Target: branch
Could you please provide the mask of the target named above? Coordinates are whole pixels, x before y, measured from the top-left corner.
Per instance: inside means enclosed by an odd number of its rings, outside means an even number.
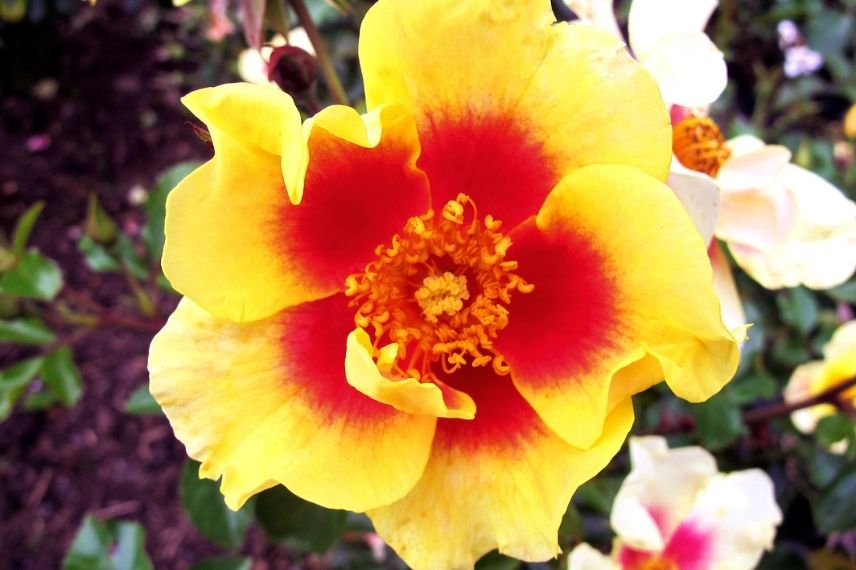
[[[744,423],[757,423],[766,421],[780,416],[787,415],[798,410],[820,404],[830,404],[840,408],[841,404],[838,400],[838,396],[852,387],[856,386],[856,376],[813,396],[796,402],[778,404],[746,412],[742,416]]]

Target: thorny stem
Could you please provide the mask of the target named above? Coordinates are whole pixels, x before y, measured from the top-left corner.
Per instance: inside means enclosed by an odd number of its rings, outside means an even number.
[[[288,0],[295,12],[300,24],[305,30],[315,51],[319,66],[320,72],[324,79],[331,97],[336,104],[349,105],[347,96],[336,71],[325,43],[313,21],[307,9],[303,0]]]
[[[799,401],[774,405],[746,412],[742,415],[744,423],[757,423],[766,421],[780,416],[787,415],[798,410],[820,404],[829,404],[842,408],[842,403],[838,401],[838,396],[852,387],[856,386],[856,376],[813,396]]]

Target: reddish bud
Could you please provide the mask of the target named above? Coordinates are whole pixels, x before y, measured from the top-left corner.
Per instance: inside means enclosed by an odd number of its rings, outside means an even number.
[[[298,47],[287,45],[274,48],[270,56],[268,67],[268,79],[274,82],[285,92],[294,95],[304,94],[316,81],[318,74],[318,68],[315,56]]]

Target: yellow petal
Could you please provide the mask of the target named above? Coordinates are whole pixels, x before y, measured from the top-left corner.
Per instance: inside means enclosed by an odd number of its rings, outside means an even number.
[[[410,490],[419,479],[428,458],[436,420],[430,417],[405,414],[362,395],[346,383],[344,367],[346,336],[353,327],[353,316],[342,294],[292,308],[265,320],[242,324],[215,318],[185,297],[162,331],[154,338],[149,356],[150,388],[191,457],[202,462],[200,475],[215,480],[222,476],[221,489],[230,508],[237,509],[253,494],[280,482],[301,497],[328,507],[360,511],[394,502]]]
[[[535,212],[546,195],[563,175],[588,164],[630,164],[665,181],[670,160],[670,120],[655,83],[615,36],[588,25],[556,23],[548,0],[530,2],[433,0],[390,0],[374,4],[363,22],[359,49],[369,109],[387,102],[400,102],[415,113],[423,149],[420,165],[432,180],[432,199],[441,206],[462,191],[468,194],[484,209],[509,227]]]
[[[470,569],[479,557],[494,548],[507,555],[529,561],[544,561],[559,554],[557,531],[571,496],[577,487],[600,471],[619,449],[633,421],[632,407],[627,399],[609,417],[603,436],[591,449],[584,451],[571,447],[549,430],[515,391],[506,377],[480,377],[460,387],[472,395],[479,411],[473,421],[439,419],[430,461],[420,482],[405,498],[386,507],[368,512],[379,533],[411,567],[422,569]]]
[[[361,270],[374,256],[374,248],[400,229],[411,216],[424,213],[428,206],[427,179],[414,167],[419,148],[414,122],[403,108],[382,107],[363,119],[354,110],[338,107],[323,111],[304,129],[291,98],[271,86],[236,84],[193,92],[184,101],[210,128],[215,148],[215,157],[184,179],[168,196],[165,229],[164,272],[175,288],[217,316],[243,322],[267,317],[286,307],[326,296],[343,289],[346,275]],[[296,207],[288,194],[301,202]],[[309,194],[303,200],[304,185]]]
[[[788,403],[799,402],[812,397],[822,390],[819,386],[824,365],[823,361],[813,361],[796,367],[783,393],[784,401]],[[801,409],[792,413],[790,417],[795,427],[800,431],[808,434],[813,433],[819,420],[823,417],[836,413],[835,407],[829,404],[823,404]]]
[[[393,380],[384,376],[374,360],[375,352],[368,334],[360,327],[348,334],[345,368],[348,383],[366,396],[406,413],[448,418],[472,419],[476,411],[475,404],[467,394],[448,387],[429,382],[421,382],[414,378],[405,378]],[[391,344],[380,350],[386,349],[385,360],[394,361],[398,345]]]
[[[508,361],[514,383],[546,423],[571,444],[585,448],[597,439],[610,404],[664,379],[678,396],[697,402],[715,394],[733,376],[739,356],[736,340],[722,322],[705,244],[679,201],[665,184],[633,168],[622,166],[593,166],[578,170],[563,180],[551,193],[534,222],[524,223],[510,234],[513,243],[508,255],[519,263],[518,273],[535,287],[533,292],[512,301],[508,326],[494,343]],[[658,366],[645,359],[646,354],[657,360]]]
[[[843,124],[844,131],[846,136],[850,138],[856,138],[856,104],[853,104],[848,110],[846,114],[844,119]]]

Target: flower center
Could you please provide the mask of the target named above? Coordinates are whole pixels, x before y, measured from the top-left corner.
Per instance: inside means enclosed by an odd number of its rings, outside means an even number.
[[[453,316],[462,309],[464,301],[470,298],[466,285],[467,281],[465,275],[456,275],[446,270],[441,276],[433,275],[424,278],[422,287],[415,292],[416,301],[423,310],[423,314],[429,322],[438,322],[437,317],[444,313],[449,316]]]
[[[684,119],[673,127],[673,152],[678,159],[686,168],[707,174],[715,177],[722,165],[730,156],[731,152],[725,145],[725,139],[717,124],[708,117],[697,117],[691,116]]]
[[[505,258],[512,241],[500,232],[501,222],[488,215],[480,222],[474,202],[466,194],[461,194],[446,204],[438,216],[430,209],[425,215],[410,218],[401,234],[394,235],[390,246],[380,245],[374,250],[378,258],[369,263],[363,273],[347,276],[345,292],[355,310],[355,324],[371,333],[375,349],[390,343],[398,344],[397,360],[391,371],[400,375],[422,379],[431,378],[431,365],[438,361],[445,373],[451,373],[466,365],[478,367],[490,364],[498,374],[508,374],[509,368],[502,356],[495,351],[493,343],[499,332],[507,326],[512,292],[529,293],[535,288],[516,274],[517,262]]]
[[[677,563],[670,559],[664,559],[657,556],[642,563],[639,570],[680,570]]]

